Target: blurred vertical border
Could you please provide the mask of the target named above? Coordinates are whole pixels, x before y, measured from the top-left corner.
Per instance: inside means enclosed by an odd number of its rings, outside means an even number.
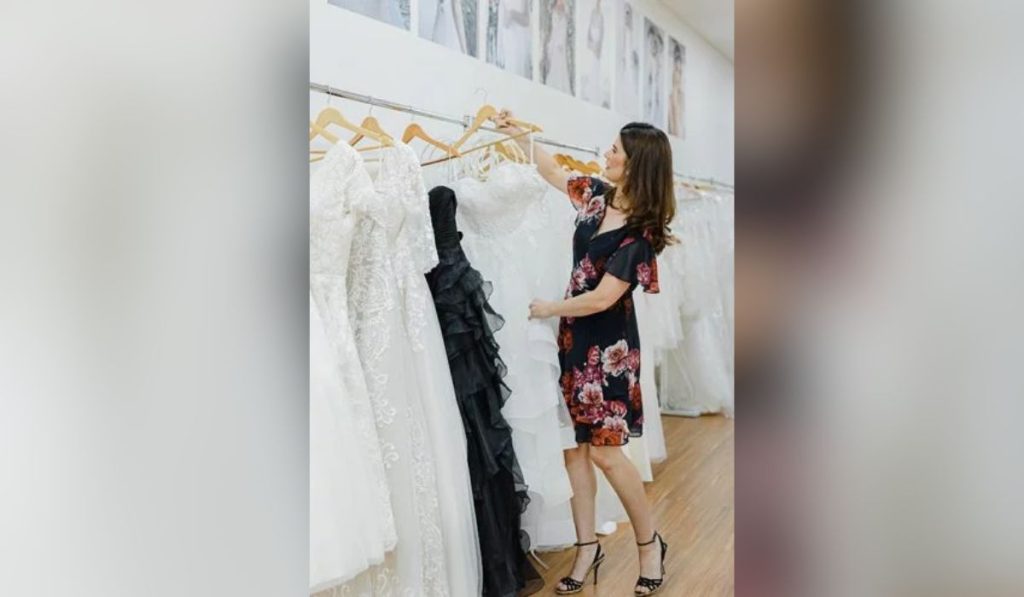
[[[0,15],[0,132],[0,513],[0,595],[302,596],[308,585],[308,414],[307,401],[308,173],[302,136],[308,116],[308,4],[301,3],[203,2],[7,2]]]
[[[1019,306],[1022,297],[1020,227],[1020,103],[1024,77],[1019,67],[1021,6],[1011,2],[740,0],[736,9],[737,143],[737,593],[742,596],[847,595],[1024,595],[1024,521],[1019,512],[1024,486],[1019,459],[1024,443],[1017,428],[1024,410],[1020,377]]]

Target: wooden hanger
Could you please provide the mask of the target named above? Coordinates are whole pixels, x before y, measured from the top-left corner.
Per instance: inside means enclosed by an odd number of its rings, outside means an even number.
[[[318,133],[325,137],[327,124],[335,124],[351,131],[373,139],[386,146],[394,145],[392,139],[385,133],[372,131],[354,124],[349,121],[335,108],[328,106],[321,111],[318,116],[309,137],[311,141]],[[338,143],[336,136],[332,142]]]
[[[578,171],[579,169],[580,163],[571,156],[564,154],[555,154],[555,159],[558,164],[564,168],[573,171]]]
[[[461,152],[461,156],[488,148],[531,133],[531,131],[523,131],[503,139],[499,139]],[[426,166],[446,161],[453,159],[454,156],[448,156],[446,157],[422,163],[422,166]]]
[[[509,119],[510,123],[520,128],[527,130],[531,132],[543,132],[543,129],[538,125],[517,119]]]
[[[499,143],[494,146],[495,150],[502,156],[509,160],[517,163],[521,163],[520,156],[513,151],[508,144],[504,143]]]
[[[478,111],[472,123],[460,139],[455,142],[452,146],[456,149],[461,149],[462,145],[488,121],[501,113],[493,106],[488,104],[481,107]],[[512,118],[511,123],[523,129],[527,132],[540,132],[543,130],[537,125]]]
[[[555,154],[554,158],[559,165],[570,170],[586,174],[598,175],[602,173],[602,169],[598,163],[594,161],[584,163],[566,154]]]
[[[527,135],[533,131],[525,130],[519,133],[485,143],[467,150],[461,151],[462,155],[473,152],[479,149],[495,146],[500,146],[504,156],[509,153],[508,158],[516,162],[521,161],[517,157],[521,152],[517,145],[515,149],[509,149],[509,146],[516,145],[508,142],[513,139]]]
[[[460,152],[454,147],[439,141],[427,134],[421,126],[417,123],[413,122],[404,130],[402,138],[402,142],[408,144],[412,139],[417,138],[435,147],[444,151],[451,157],[461,157]]]
[[[322,137],[333,145],[339,142],[339,138],[327,131],[317,124],[311,121],[310,124],[310,140],[314,139],[318,136]],[[311,149],[310,152],[311,154],[310,163],[322,160],[325,157],[327,150],[317,150]]]
[[[310,120],[310,128],[309,139],[310,141],[314,140],[317,136],[321,136],[329,142],[335,144],[339,141],[338,137],[327,131],[320,125]]]
[[[360,127],[368,131],[374,132],[390,140],[392,139],[390,135],[383,130],[375,117],[371,116],[367,116],[360,125]],[[353,146],[357,145],[365,136],[363,133],[357,133],[350,141],[350,145]]]
[[[498,110],[490,105],[484,105],[479,109],[473,122],[463,135],[451,146],[459,150],[471,136],[478,131],[481,126],[488,120],[499,114]]]

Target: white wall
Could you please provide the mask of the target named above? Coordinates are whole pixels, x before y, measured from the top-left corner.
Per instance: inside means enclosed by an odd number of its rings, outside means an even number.
[[[512,109],[520,118],[542,125],[546,137],[574,144],[607,148],[627,118],[543,85],[506,72],[480,58],[464,55],[417,36],[416,0],[410,32],[329,4],[324,0],[310,0],[310,80],[332,86],[454,116],[473,114],[483,102]],[[676,171],[733,183],[734,174],[733,64],[689,27],[653,0],[633,0],[634,7],[686,46],[686,140],[671,137]],[[373,112],[386,131],[398,134],[410,120],[409,115],[397,115],[376,107]],[[423,128],[438,137],[457,138],[461,128],[420,118]],[[367,106],[334,99],[332,103],[353,120],[360,120],[368,111]],[[311,114],[325,106],[325,96],[311,91]],[[486,3],[481,1],[481,20],[486,21]],[[535,47],[534,64],[538,63],[539,48]],[[534,22],[537,27],[538,11],[534,4]],[[480,28],[481,39],[486,28],[484,21]],[[617,30],[610,37],[616,41]]]

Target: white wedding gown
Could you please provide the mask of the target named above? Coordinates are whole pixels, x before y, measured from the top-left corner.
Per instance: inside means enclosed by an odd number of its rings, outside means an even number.
[[[345,390],[337,369],[338,363],[337,354],[331,346],[311,294],[310,304],[310,591],[315,592],[343,583],[369,567],[382,561],[387,550],[394,548],[394,535],[385,535],[379,510],[383,505],[390,509],[390,502],[376,501],[369,459],[364,458],[359,434],[355,430]]]
[[[404,336],[410,353],[406,362],[406,375],[414,381],[414,394],[424,408],[424,421],[430,446],[434,454],[438,481],[438,493],[449,589],[452,597],[476,597],[482,592],[481,561],[468,463],[466,437],[434,304],[425,275],[439,264],[429,210],[429,201],[417,155],[408,145],[398,144],[381,153],[380,171],[375,174],[379,196],[386,201],[386,208],[389,214],[387,230],[395,279],[404,325]]]
[[[452,184],[459,204],[457,219],[464,236],[462,245],[471,263],[495,287],[489,303],[507,322],[495,336],[509,371],[505,381],[512,393],[502,412],[513,430],[513,443],[532,498],[522,523],[535,548],[561,547],[576,541],[569,505],[572,491],[564,465],[563,450],[575,447],[575,437],[558,381],[560,376],[556,337],[557,320],[528,321],[528,305],[533,298],[561,298],[572,266],[571,245],[575,213],[565,194],[551,189],[532,166],[504,162],[492,170],[486,182],[467,177]],[[623,507],[603,476],[599,474],[597,528],[606,533],[614,529],[615,523],[626,519]]]
[[[314,592],[340,584],[372,565],[382,561],[386,552],[396,545],[396,533],[390,493],[372,406],[349,322],[346,276],[351,245],[358,217],[346,201],[355,199],[334,155],[312,175],[310,189],[310,591]]]
[[[731,291],[723,288],[719,272],[725,258],[721,255],[724,241],[716,231],[722,220],[714,204],[699,196],[691,195],[691,199],[679,201],[677,233],[685,242],[666,251],[665,265],[671,273],[663,278],[680,280],[673,302],[677,307],[663,318],[673,318],[681,322],[681,340],[663,335],[659,343],[662,347],[675,341],[675,346],[665,348],[660,352],[658,382],[663,412],[688,416],[724,412],[731,415],[733,407],[733,388],[731,376],[731,330],[726,313],[726,303]]]
[[[463,430],[449,428],[449,434],[443,438],[431,436],[431,423],[439,404],[425,402],[425,396],[441,400],[427,391],[431,379],[421,379],[417,370],[409,370],[418,357],[407,341],[406,326],[411,317],[403,312],[408,302],[399,287],[395,235],[406,216],[390,173],[398,170],[394,153],[383,151],[380,175],[381,189],[375,189],[359,154],[346,143],[339,143],[330,149],[315,177],[314,188],[323,188],[325,194],[341,196],[345,210],[354,220],[347,284],[348,315],[370,397],[393,510],[398,545],[382,561],[335,589],[332,593],[362,597],[415,596],[444,597],[469,594],[458,588],[475,581],[472,564],[448,558],[453,553],[473,552],[474,547],[460,543],[456,533],[444,534],[457,526],[442,516],[452,508],[440,504],[440,497],[459,491],[459,475],[448,470],[457,467],[460,447],[462,468],[466,469]],[[455,502],[467,512],[472,513],[471,503]],[[468,471],[462,478],[468,489]],[[358,544],[360,537],[352,536],[348,539]],[[439,466],[440,457],[448,461]],[[473,561],[474,553],[464,557]]]

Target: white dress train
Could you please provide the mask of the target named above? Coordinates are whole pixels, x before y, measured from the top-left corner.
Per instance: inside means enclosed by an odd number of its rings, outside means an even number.
[[[329,342],[317,308],[310,295],[310,515],[310,591],[315,592],[344,583],[372,565],[381,563],[386,551],[394,547],[394,537],[384,535],[382,528],[383,522],[377,510],[383,505],[373,497],[373,482],[369,468],[372,464],[366,458],[346,403],[346,393],[337,369],[338,358]],[[390,500],[385,505],[390,509]]]
[[[394,548],[397,540],[389,486],[373,408],[350,325],[346,274],[358,217],[347,201],[358,201],[358,194],[349,186],[351,170],[335,152],[312,174],[310,188],[310,592],[341,584],[371,565],[381,563],[386,552]]]
[[[469,472],[466,440],[446,352],[433,300],[425,275],[437,265],[438,259],[429,210],[429,201],[417,155],[408,145],[399,144],[382,152],[377,188],[389,214],[387,230],[392,253],[393,269],[409,351],[406,374],[414,381],[414,394],[423,407],[425,426],[429,443],[435,457],[438,485],[438,494],[449,588],[451,597],[477,597],[482,589],[481,558]]]

